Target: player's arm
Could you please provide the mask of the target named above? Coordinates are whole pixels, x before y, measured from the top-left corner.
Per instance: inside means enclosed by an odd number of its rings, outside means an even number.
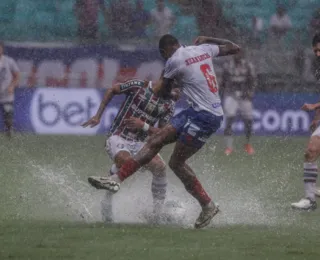
[[[142,87],[146,84],[145,83],[144,81],[130,81],[121,84],[117,84],[107,89],[99,106],[97,113],[91,118],[86,122],[81,125],[84,127],[90,126],[93,127],[99,124],[102,116],[106,108],[115,95],[126,94],[136,88]]]
[[[218,45],[219,49],[219,52],[217,56],[225,56],[229,55],[236,54],[240,51],[240,47],[236,44],[232,42],[229,40],[217,38],[203,36],[199,36],[196,40],[195,43],[196,45],[207,44],[211,44]]]
[[[88,126],[93,127],[99,124],[102,116],[107,106],[113,98],[116,94],[117,95],[121,94],[120,87],[120,85],[114,85],[114,86],[106,90],[106,91],[101,102],[100,103],[97,113],[91,118],[86,122],[82,124],[83,127],[87,127]]]
[[[147,123],[138,118],[134,117],[130,117],[130,118],[125,120],[124,122],[126,127],[130,129],[140,129],[147,133],[149,135],[151,135],[157,133],[159,130],[160,129],[152,126],[151,126]]]
[[[172,60],[172,58],[170,58],[166,63],[163,71],[158,82],[154,84],[153,91],[156,95],[168,99],[166,98],[171,98],[172,89],[176,86],[175,82],[175,78],[178,74],[179,68],[179,64],[176,60]]]
[[[171,93],[174,85],[174,79],[162,77],[154,86],[153,89],[154,94],[160,97],[162,97],[166,99],[171,97]]]
[[[155,134],[160,131],[161,128],[168,124],[168,123],[174,112],[174,104],[172,103],[167,112],[159,119],[158,124],[158,128],[151,126],[147,123],[138,118],[132,117],[126,120],[125,121],[126,127],[134,129],[141,129],[146,132],[149,134],[147,135],[151,135]],[[179,96],[181,92],[177,91],[172,91],[175,92],[171,94],[178,96]]]
[[[320,109],[318,109],[320,108],[316,109],[315,116],[310,125],[310,128],[311,132],[316,131],[314,130],[318,127],[320,120]],[[316,103],[318,104],[318,107],[320,107],[320,103]],[[314,105],[316,105],[315,103]]]
[[[317,103],[313,104],[311,104],[305,103],[302,107],[301,109],[305,111],[312,111],[317,110],[317,112],[320,108],[320,102]]]
[[[158,124],[159,129],[163,128],[164,127],[168,124],[174,113],[175,109],[175,102],[172,102],[166,113],[159,119]],[[175,88],[172,92],[173,95],[177,95],[177,99],[172,99],[175,101],[179,99],[180,95],[180,90],[177,88]]]
[[[248,65],[248,78],[247,93],[249,98],[253,98],[254,92],[257,86],[257,78],[255,70],[253,64],[249,62]]]
[[[8,91],[10,94],[14,93],[15,88],[17,87],[20,81],[20,71],[15,61],[13,60],[11,60],[10,63],[10,68],[12,76],[12,81],[11,81],[9,86]]]
[[[221,78],[221,83],[219,88],[219,92],[222,98],[224,95],[225,91],[228,78],[228,75],[227,64],[224,64]]]

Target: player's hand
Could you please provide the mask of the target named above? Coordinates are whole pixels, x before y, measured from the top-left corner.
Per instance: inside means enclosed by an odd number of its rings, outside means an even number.
[[[181,95],[181,93],[180,89],[176,88],[173,88],[170,94],[171,98],[175,101],[178,101]]]
[[[198,36],[195,41],[194,44],[196,45],[200,45],[206,43],[206,41],[207,37],[205,36]]]
[[[312,132],[316,131],[315,130],[318,126],[320,122],[319,120],[313,120],[310,125],[310,131]]]
[[[7,92],[8,90],[8,94],[10,94],[10,95],[14,93],[14,88],[15,90],[14,86],[9,86]]]
[[[127,128],[128,127],[130,129],[142,129],[144,125],[144,122],[143,121],[139,119],[134,117],[130,117],[130,118],[125,120],[124,122]]]
[[[91,118],[86,122],[81,125],[83,127],[91,126],[90,127],[92,128],[99,124],[100,122],[100,118],[98,116],[94,116]]]
[[[250,91],[247,93],[247,95],[248,99],[252,100],[254,96],[254,92]]]
[[[305,111],[312,111],[316,109],[317,108],[315,104],[307,104],[307,103],[303,105],[301,109]]]

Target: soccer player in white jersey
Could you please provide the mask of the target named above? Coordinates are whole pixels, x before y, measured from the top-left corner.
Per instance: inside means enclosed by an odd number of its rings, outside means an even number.
[[[4,119],[5,131],[6,135],[10,138],[12,133],[13,115],[14,90],[18,86],[20,77],[20,73],[17,65],[15,61],[11,58],[5,55],[4,54],[4,44],[0,41],[0,111],[2,114]]]
[[[161,149],[165,145],[176,141],[175,147],[169,162],[170,167],[176,175],[183,183],[187,191],[198,201],[202,208],[202,211],[195,224],[195,228],[201,228],[207,226],[215,215],[219,212],[219,208],[211,199],[204,189],[192,170],[185,162],[200,149],[211,135],[219,129],[223,119],[223,111],[221,105],[215,73],[213,67],[213,57],[234,54],[240,50],[240,47],[229,41],[214,38],[204,37],[199,37],[196,41],[196,46],[182,46],[174,36],[168,34],[161,37],[159,44],[159,49],[162,56],[166,61],[162,79],[158,85],[154,90],[157,95],[164,96],[169,94],[175,79],[181,87],[183,92],[188,98],[192,105],[173,117],[170,122],[149,139],[143,148],[135,155],[133,159],[128,160],[122,166],[117,174],[108,179],[101,179],[99,186],[111,191],[116,192],[120,189],[120,183],[130,176],[140,168],[151,160]]]
[[[310,126],[312,134],[306,149],[304,161],[304,175],[303,175],[305,195],[299,202],[293,203],[291,204],[292,208],[310,211],[317,209],[317,204],[315,199],[316,195],[319,196],[320,192],[319,188],[316,188],[316,183],[318,175],[318,168],[316,160],[319,158],[320,154],[320,102],[315,104],[304,104],[302,109],[306,111],[316,111],[315,116]],[[315,76],[318,82],[320,82],[320,32],[313,37],[312,45],[314,53],[316,57],[317,67],[315,72]]]

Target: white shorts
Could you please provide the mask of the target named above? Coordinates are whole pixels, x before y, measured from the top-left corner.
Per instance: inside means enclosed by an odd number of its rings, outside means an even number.
[[[115,156],[121,151],[127,151],[132,156],[133,156],[139,152],[143,146],[144,146],[145,142],[131,141],[126,140],[123,138],[117,135],[111,135],[106,141],[106,145],[105,147],[107,152],[112,160],[114,160]]]
[[[319,136],[320,138],[320,126],[318,126],[312,134],[311,136]]]
[[[253,115],[253,106],[252,101],[232,96],[226,96],[224,100],[224,112],[226,117],[235,117],[239,111],[241,116],[245,118],[246,119],[252,119]]]

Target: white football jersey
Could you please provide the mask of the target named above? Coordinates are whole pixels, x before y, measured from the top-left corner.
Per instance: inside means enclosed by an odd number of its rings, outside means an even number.
[[[182,89],[183,93],[187,96],[193,107],[196,111],[204,110],[218,116],[223,115],[220,96],[219,95],[219,89],[213,65],[212,59],[220,54],[218,45],[204,44],[203,45],[195,46],[180,47],[165,64],[164,73],[164,78],[173,79],[177,80]]]
[[[8,93],[8,88],[13,78],[12,73],[13,72],[19,72],[18,66],[14,60],[7,56],[3,55],[0,59],[0,103],[13,102],[14,98],[14,95]]]

